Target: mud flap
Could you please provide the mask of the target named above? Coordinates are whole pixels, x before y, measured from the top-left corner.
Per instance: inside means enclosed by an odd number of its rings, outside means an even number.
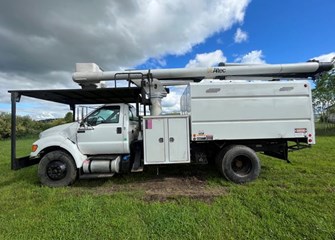
[[[265,155],[273,157],[284,160],[288,162],[291,162],[288,159],[288,145],[286,141],[285,143],[281,143],[276,145],[270,146],[272,147],[267,147],[267,150],[265,151],[264,152]]]
[[[138,170],[141,166],[141,159],[143,159],[143,141],[133,141],[131,145],[131,158],[130,165],[131,171],[134,170]]]
[[[30,157],[28,156],[24,156],[26,157],[17,158],[13,160],[12,166],[12,170],[17,170],[34,165],[39,163],[40,161],[40,159],[38,158],[34,159],[30,159]]]

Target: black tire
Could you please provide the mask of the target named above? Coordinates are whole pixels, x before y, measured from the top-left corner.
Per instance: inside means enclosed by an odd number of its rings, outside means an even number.
[[[217,168],[222,175],[224,175],[222,166],[222,160],[227,151],[236,146],[237,145],[229,145],[220,150],[215,159],[215,163]]]
[[[56,150],[48,153],[42,158],[39,164],[38,169],[38,175],[42,184],[51,187],[59,187],[71,185],[75,181],[77,177],[78,172],[74,161],[70,155],[65,152],[60,150]]]
[[[238,184],[243,183],[249,182],[255,180],[259,176],[261,168],[260,161],[255,152],[250,148],[246,146],[240,145],[233,145],[221,150],[216,160],[218,168],[221,174],[228,180]]]

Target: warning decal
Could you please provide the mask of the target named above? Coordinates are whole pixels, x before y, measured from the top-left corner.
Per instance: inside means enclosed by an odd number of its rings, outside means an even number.
[[[145,125],[146,129],[152,129],[152,119],[148,119],[145,121]]]
[[[213,135],[205,134],[193,134],[192,139],[194,141],[198,141],[209,140],[213,140]]]
[[[295,128],[295,133],[307,133],[307,128]]]

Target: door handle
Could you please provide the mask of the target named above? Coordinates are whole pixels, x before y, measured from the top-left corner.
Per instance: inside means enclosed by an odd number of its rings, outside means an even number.
[[[170,137],[169,140],[170,142],[174,142],[174,138],[172,137]]]
[[[158,139],[159,143],[163,143],[164,141],[164,139],[162,138],[160,138]]]
[[[122,132],[122,128],[121,127],[117,127],[116,129],[116,133],[119,134],[123,133]]]
[[[84,133],[88,130],[94,130],[94,128],[90,126],[86,126],[88,127],[83,127],[78,129],[77,132],[78,133]]]

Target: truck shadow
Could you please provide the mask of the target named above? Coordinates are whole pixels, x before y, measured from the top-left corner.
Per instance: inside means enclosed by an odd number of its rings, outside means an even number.
[[[209,165],[194,165],[190,166],[180,165],[170,165],[168,166],[161,166],[157,167],[153,166],[146,166],[144,172],[133,173],[123,174],[117,174],[110,178],[90,179],[79,179],[75,185],[72,186],[77,187],[87,187],[89,188],[102,186],[108,184],[120,185],[125,184],[131,184],[157,181],[155,182],[163,181],[167,178],[186,179],[197,179],[200,181],[206,181],[210,178],[222,178],[217,171],[213,166]]]

